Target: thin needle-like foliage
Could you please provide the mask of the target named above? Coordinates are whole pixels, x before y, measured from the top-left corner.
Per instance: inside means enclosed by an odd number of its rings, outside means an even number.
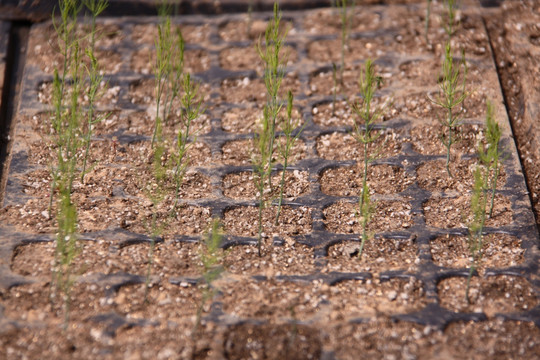
[[[462,125],[462,119],[461,115],[463,111],[462,105],[468,94],[465,88],[466,84],[467,68],[463,51],[460,62],[456,63],[453,58],[451,46],[448,42],[445,49],[445,56],[442,66],[441,80],[439,82],[439,92],[435,98],[428,97],[430,101],[444,109],[445,115],[437,118],[445,130],[441,136],[441,140],[446,148],[446,167],[448,175],[452,177],[449,166],[451,146],[455,143],[457,138],[456,134],[457,128]]]
[[[369,187],[367,181],[367,176],[369,163],[374,159],[375,154],[369,154],[369,145],[377,140],[380,135],[375,129],[376,122],[381,119],[386,109],[387,103],[379,106],[374,106],[373,102],[376,91],[381,84],[382,78],[375,75],[373,63],[369,58],[365,63],[364,74],[360,73],[359,84],[359,90],[362,98],[352,103],[352,109],[358,119],[353,123],[353,133],[355,137],[363,146],[363,165],[362,188],[358,203],[358,214],[363,231],[359,257],[361,256],[364,245],[368,237],[367,229],[369,221],[374,210],[374,207],[370,200],[369,191]]]

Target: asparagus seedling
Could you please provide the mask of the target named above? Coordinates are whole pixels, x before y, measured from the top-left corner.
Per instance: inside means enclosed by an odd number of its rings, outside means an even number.
[[[499,144],[501,137],[501,131],[499,125],[494,118],[494,108],[492,103],[488,100],[487,104],[486,125],[485,124],[487,145],[485,148],[481,145],[479,146],[478,151],[479,158],[481,162],[487,169],[487,173],[489,177],[487,184],[488,184],[491,191],[489,213],[489,217],[492,217],[494,203],[494,199],[496,190],[498,177],[500,173],[500,167],[501,153],[499,148]]]
[[[465,89],[466,83],[467,68],[463,50],[460,63],[456,65],[452,56],[452,51],[450,43],[447,43],[442,69],[441,79],[439,83],[439,93],[435,99],[428,96],[429,100],[438,106],[442,107],[445,112],[444,118],[438,117],[439,121],[446,130],[447,134],[442,134],[440,138],[447,150],[446,159],[446,167],[448,175],[452,177],[449,167],[451,146],[456,141],[454,132],[462,123],[461,114],[463,110],[462,104],[468,95]]]
[[[359,250],[358,257],[361,258],[365,244],[365,242],[369,239],[368,226],[372,216],[375,211],[375,205],[371,201],[370,197],[368,184],[365,182],[358,203],[358,214],[362,228],[361,244]]]
[[[193,332],[193,336],[200,324],[203,309],[207,301],[211,299],[216,294],[216,288],[214,283],[222,274],[225,270],[223,265],[224,257],[224,252],[221,246],[223,235],[222,227],[218,218],[214,218],[211,223],[210,230],[205,234],[204,239],[205,249],[200,254],[200,258],[204,268],[204,272],[202,277],[204,285],[201,302],[197,311],[195,329]]]
[[[171,8],[168,4],[164,4],[159,8],[160,18],[160,22],[158,25],[158,36],[155,42],[156,54],[156,62],[154,68],[155,82],[155,87],[156,106],[154,132],[152,138],[152,147],[158,142],[163,141],[158,131],[161,123],[168,121],[174,100],[178,97],[183,73],[184,61],[184,40],[180,29],[175,30],[176,36],[173,36],[170,14]]]
[[[192,126],[192,122],[198,118],[203,113],[202,102],[199,92],[199,86],[192,81],[189,73],[185,75],[183,82],[183,88],[184,94],[181,99],[183,109],[181,117],[182,126],[178,130],[177,135],[176,150],[174,155],[175,167],[174,178],[176,187],[175,190],[175,201],[173,206],[173,210],[177,207],[179,192],[189,162],[189,158],[187,152],[189,147],[192,143],[190,139],[194,134]]]
[[[468,238],[469,250],[471,254],[472,260],[467,280],[465,297],[470,303],[469,294],[470,281],[474,272],[475,271],[482,256],[483,238],[483,231],[486,219],[486,213],[487,195],[485,191],[487,188],[486,180],[489,175],[486,170],[478,166],[475,171],[474,176],[475,180],[470,204],[472,219],[469,225],[469,234]]]
[[[267,95],[265,114],[265,118],[267,117],[268,125],[263,127],[269,133],[264,136],[269,140],[267,146],[268,157],[266,167],[271,168],[273,157],[275,135],[276,123],[281,106],[279,96],[279,92],[285,73],[285,59],[280,54],[283,48],[287,32],[281,33],[279,28],[282,16],[277,3],[274,3],[274,18],[269,22],[265,32],[265,37],[264,50],[260,40],[259,41],[256,48],[259,55],[264,64],[264,78]],[[271,189],[271,173],[268,173],[268,183]]]
[[[348,46],[349,40],[350,20],[354,12],[355,1],[352,2],[353,11],[349,15],[349,0],[337,0],[337,5],[340,9],[341,27],[341,45],[340,79],[342,86],[344,82],[343,75],[345,64],[345,50]]]
[[[159,224],[158,215],[158,208],[159,204],[163,201],[164,196],[163,192],[162,187],[159,180],[156,180],[157,184],[156,188],[152,194],[152,190],[148,191],[152,204],[152,214],[150,222],[150,226],[146,229],[150,231],[150,244],[148,252],[148,263],[145,281],[145,288],[144,303],[148,303],[148,295],[151,283],[150,285],[152,269],[154,262],[154,257],[155,247],[156,241],[158,241],[165,226],[165,223]]]
[[[63,126],[63,119],[65,106],[67,78],[69,74],[70,68],[73,64],[73,53],[75,50],[79,51],[79,46],[75,46],[77,40],[76,35],[77,17],[80,10],[80,6],[76,0],[63,0],[59,2],[60,21],[56,20],[53,10],[52,23],[57,36],[59,52],[63,61],[60,73],[56,66],[54,70],[53,87],[53,96],[52,100],[53,106],[53,110],[51,114],[52,127],[56,137],[55,141],[57,144],[57,158],[61,156],[63,150],[61,142],[61,133],[65,130]],[[49,217],[52,217],[52,208],[54,193],[57,186],[57,182],[59,174],[59,168],[51,165],[51,174],[52,180],[49,201]]]
[[[259,226],[258,233],[258,253],[261,257],[262,227],[262,212],[265,205],[264,192],[265,194],[265,184],[268,183],[269,190],[272,190],[271,176],[274,159],[274,146],[277,118],[282,107],[279,97],[279,92],[285,73],[285,61],[283,57],[280,53],[282,51],[287,32],[280,33],[281,14],[277,3],[274,3],[274,8],[273,19],[269,22],[265,32],[264,43],[264,47],[261,43],[261,39],[257,42],[256,49],[264,65],[264,80],[267,93],[260,130],[254,140],[255,150],[252,161],[255,176],[254,179],[255,186],[258,192],[259,213],[258,222]]]
[[[90,143],[94,125],[100,122],[106,118],[106,116],[99,116],[95,118],[94,114],[95,110],[95,103],[99,98],[101,94],[99,88],[104,80],[95,54],[96,18],[108,7],[108,0],[85,0],[84,3],[91,13],[91,19],[90,42],[89,46],[86,50],[86,53],[90,60],[90,65],[87,69],[88,76],[90,81],[88,94],[89,103],[87,113],[87,125],[86,134],[84,135],[85,151],[81,175],[81,182],[83,182],[86,172],[87,160],[89,155]]]
[[[280,185],[278,207],[275,220],[275,224],[277,225],[281,209],[285,184],[285,176],[291,151],[294,145],[298,139],[303,129],[303,127],[298,130],[295,135],[293,133],[300,123],[292,119],[293,99],[293,95],[291,91],[288,92],[287,109],[287,115],[282,122],[282,129],[285,136],[285,144],[278,143],[278,148],[283,160],[283,168]]]
[[[271,133],[269,130],[272,121],[269,108],[266,104],[263,110],[263,116],[261,120],[261,127],[254,139],[254,143],[256,148],[252,156],[252,163],[254,175],[253,177],[258,196],[257,200],[259,209],[258,214],[258,239],[257,243],[258,251],[258,255],[262,256],[261,248],[263,224],[262,220],[263,210],[266,206],[266,202],[264,197],[267,180],[271,175],[272,169],[272,153],[269,146],[271,142]]]
[[[63,67],[61,75],[55,67],[53,83],[53,110],[51,114],[51,122],[54,142],[56,146],[56,167],[51,166],[51,173],[53,178],[49,208],[51,212],[53,195],[56,189],[59,196],[56,217],[58,225],[56,241],[54,265],[52,271],[53,277],[51,284],[54,292],[58,291],[62,292],[64,299],[64,326],[66,330],[69,320],[71,297],[71,288],[73,284],[72,269],[74,261],[78,253],[77,232],[77,209],[72,200],[72,194],[73,184],[76,177],[78,154],[82,144],[81,137],[81,121],[83,114],[79,100],[84,88],[84,78],[81,65],[83,53],[80,40],[76,35],[77,16],[81,8],[80,4],[74,0],[65,0],[59,2],[60,18],[60,23],[53,18],[53,25],[58,36],[60,53],[63,58]],[[67,91],[68,77],[71,85],[70,92]]]
[[[447,6],[447,21],[445,26],[445,30],[448,36],[449,40],[450,40],[454,32],[454,26],[456,15],[456,9],[457,5],[455,1],[456,0],[446,0]]]
[[[352,109],[358,118],[358,121],[354,121],[353,126],[354,136],[363,146],[364,161],[362,183],[362,190],[359,197],[358,214],[362,217],[361,221],[363,230],[362,241],[359,257],[362,255],[362,250],[367,239],[367,227],[371,214],[374,209],[370,202],[369,195],[369,188],[367,182],[368,165],[374,159],[374,155],[369,154],[369,145],[377,140],[380,134],[374,132],[374,126],[377,120],[381,118],[386,110],[386,103],[376,108],[372,104],[375,93],[382,80],[381,76],[376,76],[374,70],[372,61],[368,59],[365,64],[365,69],[364,74],[360,73],[359,84],[359,89],[363,100],[352,103]]]

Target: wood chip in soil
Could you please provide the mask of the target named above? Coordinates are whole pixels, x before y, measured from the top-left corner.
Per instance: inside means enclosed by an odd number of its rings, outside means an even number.
[[[321,187],[322,192],[329,195],[340,196],[359,196],[361,193],[363,177],[363,164],[356,166],[351,166],[332,168],[324,171],[320,179]],[[378,194],[395,194],[403,191],[415,181],[414,176],[406,172],[402,169],[396,166],[382,164],[380,165],[369,165],[368,170],[367,181],[370,192]]]
[[[330,246],[328,250],[327,263],[321,272],[330,272],[334,271],[339,272],[377,272],[391,270],[398,270],[415,271],[419,263],[419,259],[417,255],[418,250],[418,246],[413,238],[405,239],[393,239],[381,237],[376,237],[366,241],[361,257],[359,258],[360,240],[354,242],[346,241]]]
[[[445,279],[439,282],[438,286],[438,290],[441,306],[453,311],[466,312],[484,312],[490,319],[498,313],[522,312],[530,310],[538,305],[538,299],[533,288],[524,278],[514,276],[502,275],[497,276],[485,276],[480,280],[477,276],[471,278],[469,293],[469,302],[465,297],[467,277],[454,277]]]
[[[411,205],[406,202],[397,200],[395,201],[386,201],[380,200],[375,202],[375,211],[372,215],[367,227],[369,232],[376,232],[389,231],[409,228],[413,223],[413,216],[411,212]],[[358,204],[342,201],[338,201],[323,210],[324,223],[327,230],[334,233],[349,233],[362,234],[362,228],[360,218],[357,213]]]
[[[240,173],[234,173],[226,175],[223,179],[223,195],[236,199],[257,199],[258,192],[255,186],[252,172],[242,172]],[[308,194],[310,190],[310,184],[308,180],[308,171],[290,170],[285,173],[285,179],[283,196],[285,200],[292,200],[298,197]],[[272,182],[273,188],[272,192],[267,192],[265,196],[270,199],[279,199],[280,191],[280,184],[282,176],[282,171],[272,176]]]
[[[358,161],[364,158],[364,153],[363,144],[355,139],[352,134],[339,132],[332,133],[323,135],[317,138],[316,147],[318,155],[324,159],[333,160],[349,160],[353,159]],[[368,144],[368,151],[370,156],[374,156],[378,159],[386,158],[398,155],[401,151],[400,136],[394,131],[390,129],[381,130],[381,134],[375,142]]]
[[[423,204],[424,213],[427,225],[440,228],[453,228],[458,227],[467,228],[467,225],[472,219],[470,212],[470,195],[465,195],[455,198],[450,198],[430,199]],[[494,201],[493,216],[486,219],[485,226],[492,226],[494,227],[508,225],[513,221],[513,213],[510,200],[500,194],[496,194]]]
[[[505,234],[489,234],[483,236],[482,257],[477,269],[481,271],[487,268],[497,268],[515,266],[523,262],[523,256],[525,251],[521,246],[521,240],[517,237]],[[433,260],[436,265],[457,268],[467,268],[471,266],[470,252],[467,237],[459,236],[451,236],[439,236],[430,242],[430,247]]]

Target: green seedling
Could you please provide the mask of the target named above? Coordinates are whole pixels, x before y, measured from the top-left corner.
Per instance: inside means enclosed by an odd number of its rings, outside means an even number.
[[[300,122],[292,120],[293,100],[293,95],[291,91],[288,91],[287,109],[287,115],[281,123],[284,136],[285,136],[285,144],[278,143],[278,149],[283,159],[283,168],[280,185],[278,205],[278,208],[275,220],[275,224],[277,225],[281,209],[285,184],[285,176],[291,152],[303,129],[303,125],[294,135],[294,130],[298,128]]]
[[[446,114],[442,117],[437,118],[446,130],[441,136],[441,140],[446,148],[447,152],[446,157],[446,167],[448,175],[452,177],[449,167],[451,145],[456,142],[456,137],[455,133],[458,127],[462,125],[462,119],[461,114],[463,111],[463,103],[468,95],[465,89],[466,85],[467,67],[463,50],[461,60],[457,65],[454,61],[450,43],[447,43],[439,84],[439,92],[435,100],[428,96],[431,102],[443,108]]]
[[[269,145],[272,143],[271,138],[271,132],[269,128],[272,122],[269,107],[265,105],[259,131],[254,138],[255,150],[251,158],[254,176],[253,176],[255,187],[257,191],[257,200],[259,209],[258,214],[258,240],[257,244],[258,250],[258,255],[262,257],[261,247],[262,243],[263,221],[262,222],[263,209],[266,207],[265,192],[267,180],[271,175],[272,171],[272,152]]]
[[[345,50],[348,46],[349,40],[350,25],[351,19],[354,14],[355,1],[352,2],[353,11],[349,14],[349,0],[337,0],[337,6],[339,7],[341,23],[341,44],[340,80],[341,84],[343,84],[343,75],[345,64]]]
[[[358,120],[353,123],[353,133],[355,137],[363,146],[364,161],[362,183],[362,190],[359,198],[358,209],[358,214],[361,218],[361,222],[363,230],[361,249],[358,256],[361,256],[363,247],[367,238],[367,226],[374,208],[370,203],[369,194],[369,188],[367,182],[367,176],[369,163],[375,158],[375,155],[369,153],[369,145],[374,142],[379,138],[380,134],[376,132],[374,127],[376,122],[384,115],[387,105],[373,106],[373,100],[376,92],[382,81],[381,76],[376,76],[372,62],[369,58],[365,64],[364,74],[360,73],[359,84],[359,88],[362,99],[357,101],[352,104],[352,111],[357,115]]]
[[[223,265],[225,256],[224,251],[221,247],[223,236],[223,230],[218,218],[214,218],[211,223],[210,230],[205,234],[204,239],[205,248],[200,254],[200,258],[203,265],[204,271],[202,278],[203,282],[203,290],[201,302],[197,311],[195,330],[192,335],[195,335],[197,329],[200,325],[202,313],[204,307],[207,301],[211,299],[215,296],[217,289],[214,282],[219,279],[225,270]]]
[[[481,163],[486,167],[488,176],[487,183],[491,191],[489,213],[489,217],[492,217],[495,195],[498,177],[500,173],[500,163],[502,154],[499,148],[500,139],[502,134],[499,126],[494,117],[494,108],[492,103],[488,100],[487,105],[487,111],[485,127],[486,134],[487,146],[480,145],[478,149],[478,155]]]
[[[447,10],[447,19],[445,27],[445,30],[447,34],[449,39],[451,38],[454,32],[454,27],[456,19],[456,13],[457,5],[455,0],[446,0]]]
[[[174,178],[175,184],[175,200],[173,210],[177,207],[179,192],[189,162],[189,158],[187,152],[192,143],[190,139],[195,134],[191,123],[204,113],[202,106],[202,100],[199,91],[199,86],[192,81],[189,73],[184,76],[183,85],[183,95],[181,99],[183,110],[181,116],[181,125],[178,129],[177,135],[176,148],[173,157],[175,164]]]
[[[486,215],[487,195],[486,191],[488,187],[487,178],[489,175],[488,170],[479,166],[475,169],[474,177],[475,181],[474,184],[470,207],[471,209],[472,219],[469,225],[469,232],[468,241],[469,249],[472,259],[466,286],[466,291],[465,296],[468,302],[470,302],[469,294],[470,282],[473,274],[478,266],[482,256],[483,238],[483,231],[486,219]]]
[[[360,223],[362,227],[362,233],[361,242],[359,250],[358,257],[361,258],[363,251],[366,242],[369,238],[368,226],[372,216],[375,212],[376,208],[375,204],[371,201],[370,197],[368,184],[365,182],[362,191],[358,201],[358,215]]]
[[[268,155],[266,167],[271,168],[272,166],[275,136],[276,124],[278,116],[281,106],[279,96],[279,92],[285,73],[285,67],[286,61],[281,53],[287,33],[287,31],[281,33],[279,28],[282,16],[277,3],[274,3],[274,18],[269,22],[265,32],[264,47],[261,43],[260,38],[257,44],[256,49],[264,65],[264,80],[267,93],[266,106],[264,120],[268,122],[263,128],[269,133],[263,137],[269,139],[267,144],[269,156]],[[271,172],[268,175],[268,183],[271,189]]]
[[[64,136],[66,128],[64,128],[64,121],[67,117],[66,110],[66,88],[68,84],[68,77],[74,61],[74,52],[79,50],[79,42],[76,35],[77,19],[78,14],[81,8],[76,0],[61,0],[58,8],[60,15],[58,21],[53,12],[52,18],[52,22],[56,33],[57,43],[52,46],[58,48],[58,52],[63,60],[61,72],[55,66],[53,82],[53,109],[51,116],[52,127],[57,148],[57,158],[62,158]],[[52,210],[53,200],[59,174],[59,167],[55,167],[51,165],[51,174],[52,180],[49,201],[49,217],[52,217]],[[80,76],[77,75],[73,82],[80,80]]]
[[[170,217],[174,216],[178,200],[178,195],[189,161],[187,153],[190,144],[189,140],[192,135],[192,121],[200,115],[201,111],[198,90],[198,86],[193,83],[189,74],[185,76],[183,72],[184,58],[184,40],[179,28],[173,36],[173,32],[170,15],[172,8],[168,2],[163,2],[158,9],[160,20],[158,27],[158,36],[155,41],[156,53],[156,61],[154,70],[156,81],[156,106],[154,130],[152,138],[153,158],[153,172],[154,182],[153,187],[147,189],[153,205],[152,219],[149,228],[151,235],[151,245],[149,251],[145,298],[146,302],[148,292],[155,245],[155,240],[159,238],[167,222],[158,218],[158,208],[165,198],[169,169],[171,165],[175,166],[174,174],[175,192],[174,204],[170,212]],[[170,118],[174,100],[180,97],[180,90],[184,91],[181,101],[183,108],[180,112],[180,119],[181,125],[178,129],[176,147],[169,150],[169,140],[163,137],[163,127]]]
[[[501,159],[501,153],[499,148],[499,144],[501,136],[501,131],[498,124],[494,118],[494,108],[491,102],[487,101],[486,128],[486,134],[487,146],[480,145],[478,149],[478,153],[480,165],[477,166],[474,175],[475,180],[471,200],[471,209],[472,219],[469,225],[469,236],[468,240],[472,261],[467,282],[466,291],[466,298],[469,302],[469,290],[470,280],[482,257],[483,237],[483,231],[485,223],[487,219],[487,212],[492,217],[493,206],[497,180],[500,172],[499,164]],[[489,201],[489,210],[486,209]]]
[[[78,243],[77,230],[77,212],[76,205],[71,201],[71,197],[67,192],[62,183],[59,190],[60,196],[57,213],[58,231],[56,239],[55,258],[55,265],[53,271],[53,282],[56,286],[56,290],[62,293],[64,304],[64,330],[66,330],[69,323],[71,303],[71,290],[75,280],[73,272],[73,265],[81,250]]]
[[[164,197],[162,186],[156,183],[156,189],[147,190],[152,203],[152,215],[149,226],[145,224],[145,226],[150,234],[150,245],[148,253],[148,262],[145,284],[145,289],[144,302],[148,304],[148,295],[151,284],[150,282],[151,278],[152,269],[154,262],[155,243],[160,237],[166,225],[166,222],[160,222],[158,218],[158,206],[163,201]]]
[[[278,115],[282,107],[279,97],[279,92],[285,73],[285,64],[286,62],[281,53],[283,48],[287,32],[280,32],[280,24],[282,16],[277,3],[274,3],[274,8],[273,19],[269,21],[265,33],[263,46],[261,39],[257,42],[256,49],[259,56],[263,62],[264,68],[264,80],[267,93],[260,130],[254,140],[255,150],[252,158],[252,162],[254,174],[254,181],[258,194],[259,211],[258,248],[259,257],[261,256],[262,230],[262,211],[266,204],[264,197],[266,185],[267,183],[270,193],[272,189],[271,176],[274,163],[274,147],[276,128]]]
[[[104,120],[107,116],[94,116],[96,101],[104,94],[98,90],[103,81],[103,76],[101,73],[99,64],[95,55],[96,27],[96,18],[108,7],[108,0],[85,0],[84,4],[89,10],[91,14],[91,24],[89,46],[86,50],[86,54],[90,60],[90,66],[86,69],[89,80],[89,88],[87,94],[88,98],[87,119],[87,127],[86,132],[84,135],[84,143],[85,150],[81,175],[81,182],[84,182],[84,177],[87,171],[87,161],[89,154],[91,139],[94,125]]]
[[[157,130],[163,122],[168,122],[174,100],[178,97],[182,82],[184,62],[184,53],[185,43],[181,31],[177,28],[174,37],[172,28],[170,15],[171,7],[165,3],[160,6],[158,10],[160,17],[160,21],[158,25],[158,36],[155,42],[156,54],[156,62],[154,67],[156,107],[154,131],[152,138],[152,149],[156,143],[162,142],[162,138]]]
[[[58,48],[63,60],[63,68],[60,73],[55,67],[53,82],[53,107],[50,118],[51,119],[52,137],[56,150],[56,166],[51,165],[51,174],[53,179],[49,204],[49,214],[51,213],[54,193],[58,194],[56,216],[58,227],[56,240],[54,265],[52,271],[51,296],[61,291],[64,301],[64,326],[66,330],[69,320],[71,297],[71,290],[74,280],[72,271],[74,262],[79,252],[77,233],[77,209],[72,199],[73,184],[77,175],[78,166],[78,153],[83,144],[82,137],[82,119],[84,115],[79,99],[84,90],[84,72],[81,65],[84,51],[81,46],[81,39],[76,35],[77,19],[81,6],[76,0],[65,0],[59,2],[60,21],[56,19],[53,13],[53,23],[58,39]],[[70,91],[66,89],[70,84]]]

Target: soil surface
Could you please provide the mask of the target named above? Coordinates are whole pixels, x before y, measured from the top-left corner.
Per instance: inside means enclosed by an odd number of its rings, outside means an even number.
[[[425,29],[426,2],[407,1],[392,5],[363,4],[355,7],[344,52],[343,82],[334,81],[333,63],[339,66],[341,46],[339,14],[332,8],[284,13],[282,27],[289,30],[283,54],[285,75],[279,93],[282,99],[289,89],[295,97],[293,119],[298,137],[285,166],[283,109],[278,119],[271,180],[259,200],[253,161],[261,155],[256,146],[266,95],[263,66],[255,47],[272,14],[268,13],[172,18],[186,41],[185,68],[198,83],[205,114],[194,120],[187,153],[187,169],[179,188],[174,180],[177,131],[185,128],[181,103],[176,99],[163,125],[164,153],[158,158],[166,178],[156,179],[152,139],[156,108],[153,56],[157,18],[98,19],[98,52],[106,79],[97,110],[106,117],[94,127],[87,175],[74,181],[72,198],[77,208],[78,243],[67,289],[55,287],[57,193],[49,204],[56,154],[50,122],[54,67],[60,65],[51,22],[34,25],[31,30],[8,179],[0,217],[0,358],[169,359],[354,359],[365,358],[406,359],[463,358],[488,359],[537,359],[540,355],[540,306],[538,233],[519,156],[523,159],[534,205],[538,206],[536,180],[534,105],[521,109],[536,97],[534,82],[524,85],[535,69],[534,57],[508,59],[521,41],[528,41],[528,55],[536,54],[539,9],[526,2],[505,2],[498,8],[487,10],[468,0],[459,10],[451,41],[458,61],[462,48],[469,73],[466,99],[456,112],[460,119],[449,154],[442,140],[448,136],[440,121],[447,114],[432,100],[440,98],[438,82],[447,34],[445,8],[433,1],[427,35]],[[468,229],[478,147],[486,144],[485,116],[487,100],[493,103],[502,134],[501,149],[503,153],[492,213],[485,221],[481,257],[467,284],[472,259]],[[373,130],[375,141],[364,147],[361,134],[363,122],[351,105],[362,104],[357,81],[368,57],[383,81],[371,105],[382,112]],[[221,220],[223,235],[215,253],[205,244],[213,217]],[[359,206],[365,166],[371,209],[365,228]],[[278,207],[282,174],[284,182],[282,206]],[[526,140],[516,149],[511,124],[517,138]],[[500,78],[502,67],[515,69]],[[514,128],[518,120],[527,126]]]

